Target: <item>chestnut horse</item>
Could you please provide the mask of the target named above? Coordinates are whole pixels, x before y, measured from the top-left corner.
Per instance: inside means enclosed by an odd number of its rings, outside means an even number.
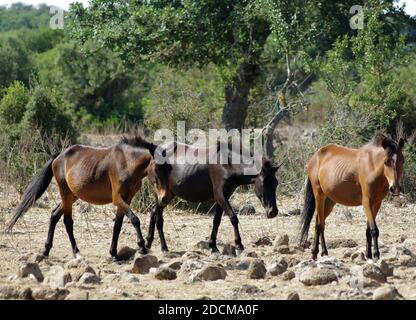
[[[28,187],[24,194],[21,202],[16,209],[13,217],[8,226],[9,232],[19,218],[25,213],[46,190],[54,176],[58,185],[61,201],[52,212],[50,219],[49,229],[44,251],[39,260],[48,256],[52,247],[55,228],[58,221],[63,216],[66,229],[72,248],[74,256],[80,256],[73,232],[72,206],[78,198],[92,204],[102,205],[112,203],[116,209],[116,213],[110,252],[113,261],[117,261],[117,244],[124,216],[126,215],[136,230],[139,252],[146,253],[145,243],[140,230],[140,222],[129,206],[133,197],[141,187],[141,180],[147,176],[147,169],[153,158],[156,146],[139,136],[129,137],[123,137],[121,141],[112,147],[101,148],[79,145],[74,145],[55,155],[47,162],[41,170],[39,175]]]
[[[269,160],[263,160],[260,172],[256,174],[246,175],[244,169],[249,164],[231,164],[230,153],[228,153],[228,164],[208,164],[196,163],[192,164],[186,163],[186,153],[190,151],[194,152],[199,148],[175,142],[167,143],[163,151],[175,156],[176,161],[172,163],[157,164],[157,156],[149,170],[149,180],[157,192],[158,203],[152,207],[146,246],[149,250],[154,239],[155,224],[157,227],[160,238],[162,251],[168,251],[163,232],[163,208],[176,196],[190,202],[200,202],[215,200],[215,212],[209,245],[213,253],[218,252],[216,244],[218,230],[223,212],[227,214],[234,229],[235,242],[237,251],[244,250],[239,231],[238,225],[239,221],[237,216],[230,204],[229,199],[238,186],[254,184],[256,194],[265,209],[268,218],[273,218],[279,213],[276,204],[276,189],[278,185],[276,174],[278,167],[274,167]],[[221,143],[211,148],[217,148],[216,152],[218,157]],[[208,148],[204,150],[206,154],[210,152]],[[183,145],[179,149],[178,145]]]
[[[328,254],[325,242],[324,232],[325,228],[325,220],[333,209],[336,203],[348,206],[363,206],[367,220],[366,238],[367,240],[366,255],[368,259],[379,259],[380,255],[378,245],[379,231],[375,221],[376,217],[381,205],[382,201],[390,190],[396,197],[400,192],[400,181],[403,171],[404,158],[402,152],[404,140],[400,139],[397,143],[382,134],[378,134],[371,142],[358,149],[352,149],[333,144],[327,145],[316,151],[306,165],[308,177],[305,201],[302,217],[300,242],[304,244],[307,239],[309,227],[316,208],[317,213],[314,244],[312,250],[312,258],[316,260],[319,249],[319,237],[321,241],[322,256]],[[374,253],[372,253],[372,241]]]

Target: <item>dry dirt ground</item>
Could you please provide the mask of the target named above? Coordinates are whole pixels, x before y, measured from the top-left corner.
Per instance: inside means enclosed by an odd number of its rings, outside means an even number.
[[[0,234],[0,298],[12,298],[121,299],[285,299],[289,296],[304,299],[416,299],[416,205],[409,203],[398,209],[389,203],[384,203],[377,221],[380,231],[380,244],[383,261],[374,264],[363,259],[362,254],[365,244],[365,216],[360,208],[347,208],[339,206],[327,220],[326,239],[329,246],[329,258],[321,258],[316,264],[310,260],[310,249],[298,249],[296,238],[300,216],[287,214],[292,210],[300,207],[300,199],[278,198],[279,216],[274,219],[265,219],[259,202],[252,194],[238,193],[231,201],[238,208],[251,203],[256,209],[256,215],[240,215],[240,230],[246,250],[236,257],[223,254],[213,256],[204,247],[205,241],[196,246],[198,242],[207,240],[212,224],[212,216],[168,208],[165,212],[165,235],[171,251],[168,255],[161,253],[157,234],[150,254],[157,257],[159,266],[175,262],[177,278],[173,280],[158,280],[155,276],[156,268],[145,274],[131,273],[134,259],[120,265],[109,262],[109,250],[113,224],[113,210],[111,206],[91,206],[79,201],[74,206],[74,231],[83,259],[75,261],[71,253],[69,241],[62,221],[58,224],[50,257],[38,264],[46,280],[39,282],[31,276],[22,278],[17,276],[18,270],[28,262],[32,262],[43,247],[48,227],[49,213],[58,200],[57,192],[51,187],[36,207],[32,208],[18,223],[11,234]],[[17,201],[18,196],[0,184],[0,227],[2,231]],[[215,265],[226,270],[226,278],[214,281],[203,281],[197,272],[206,265]],[[125,220],[120,238],[119,247],[128,246],[136,249],[134,228]],[[218,236],[219,244],[233,243],[233,228],[228,218],[223,217]],[[142,230],[147,233],[148,213],[138,213],[142,223]],[[96,277],[76,281],[85,271],[96,272]],[[289,245],[285,246],[285,234],[289,236]],[[254,245],[260,239],[264,240],[262,245]],[[249,276],[257,275],[260,279],[253,279]],[[261,266],[263,261],[268,273]],[[60,289],[51,289],[57,286],[64,287]],[[61,285],[53,285],[61,280]]]

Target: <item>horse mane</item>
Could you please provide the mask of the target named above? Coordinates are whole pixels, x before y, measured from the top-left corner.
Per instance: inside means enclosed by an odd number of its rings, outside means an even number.
[[[390,157],[398,152],[398,144],[392,139],[387,136],[383,133],[377,133],[373,138],[371,142],[373,145],[381,147],[382,145],[382,143],[385,139],[386,147],[387,148],[385,148],[388,155]]]
[[[130,146],[148,149],[152,155],[152,157],[157,146],[154,144],[148,141],[140,135],[136,134],[131,136],[125,135],[122,136],[119,142],[119,144],[125,144]]]

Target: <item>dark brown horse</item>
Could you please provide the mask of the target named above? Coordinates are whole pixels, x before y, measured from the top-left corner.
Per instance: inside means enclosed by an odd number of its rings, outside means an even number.
[[[265,209],[268,218],[273,218],[279,213],[276,204],[276,189],[279,183],[275,175],[279,167],[273,167],[270,161],[263,160],[261,172],[253,175],[246,175],[244,170],[247,164],[231,164],[230,158],[226,164],[187,164],[185,160],[187,153],[194,147],[173,142],[164,146],[167,153],[175,156],[177,162],[171,163],[157,164],[155,159],[149,171],[149,180],[154,185],[159,202],[152,208],[146,247],[150,249],[154,238],[155,224],[157,227],[160,238],[162,251],[168,250],[163,232],[163,208],[176,196],[191,202],[199,202],[215,200],[215,214],[213,220],[213,226],[209,243],[212,252],[218,252],[216,244],[217,234],[223,212],[229,217],[234,229],[236,249],[240,251],[244,249],[242,244],[238,226],[239,221],[229,202],[229,199],[238,186],[254,184],[256,194]],[[220,144],[215,147],[217,154],[220,148]],[[206,149],[207,155],[210,150]],[[178,148],[179,144],[183,147]]]
[[[78,198],[92,204],[102,205],[112,203],[116,209],[116,213],[110,252],[113,260],[117,260],[117,243],[125,214],[136,229],[139,252],[146,253],[145,243],[140,230],[140,222],[129,206],[133,197],[141,187],[141,180],[147,176],[147,170],[152,159],[156,146],[140,137],[136,136],[129,138],[125,137],[113,147],[101,148],[79,145],[73,145],[60,153],[53,156],[42,168],[38,177],[32,181],[25,192],[21,202],[16,209],[13,217],[8,226],[9,231],[17,221],[35,202],[45,191],[54,176],[57,183],[61,197],[61,201],[52,212],[50,222],[48,234],[43,253],[43,257],[47,257],[52,246],[55,227],[60,218],[64,215],[64,222],[71,244],[74,256],[78,256],[79,252],[73,232],[72,206]]]
[[[315,240],[312,251],[312,256],[315,260],[319,251],[319,237],[321,241],[322,256],[328,254],[324,237],[325,221],[337,202],[347,206],[356,206],[363,205],[367,220],[367,228],[366,232],[367,244],[366,256],[370,259],[378,259],[380,255],[378,245],[379,230],[375,221],[376,217],[381,205],[382,201],[390,190],[395,196],[400,194],[400,181],[403,171],[404,158],[402,152],[404,140],[400,139],[397,143],[384,135],[379,134],[369,143],[358,149],[352,149],[333,144],[325,146],[318,150],[307,163],[308,178],[304,209],[302,214],[301,239],[302,244],[307,240],[308,230],[316,208],[317,213],[316,218]],[[374,256],[371,246],[373,241]]]

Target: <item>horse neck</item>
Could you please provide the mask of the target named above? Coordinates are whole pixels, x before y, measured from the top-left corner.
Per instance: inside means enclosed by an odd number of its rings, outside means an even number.
[[[259,174],[249,175],[245,174],[244,172],[245,166],[243,165],[241,165],[236,171],[233,175],[235,178],[237,184],[240,185],[250,185],[254,183]]]

